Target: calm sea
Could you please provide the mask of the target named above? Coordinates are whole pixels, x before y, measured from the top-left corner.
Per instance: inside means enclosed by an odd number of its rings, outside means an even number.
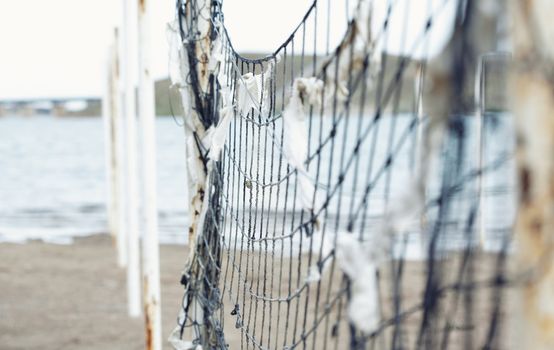
[[[0,241],[23,242],[29,239],[42,239],[49,242],[70,243],[72,237],[107,232],[107,224],[105,203],[107,194],[103,137],[103,122],[101,118],[58,118],[50,116],[12,117],[0,117]],[[187,221],[186,177],[185,173],[184,138],[182,127],[171,117],[157,118],[157,153],[160,238],[161,242],[186,243]],[[486,228],[490,232],[489,245],[492,249],[499,244],[498,238],[506,235],[511,227],[515,213],[515,180],[513,159],[506,162],[484,178],[485,198],[483,202]],[[509,116],[499,115],[490,119],[485,132],[486,142],[485,163],[491,162],[506,153],[513,152],[513,126]],[[477,145],[475,117],[466,119],[468,164],[464,165],[469,172],[477,163]],[[465,216],[468,206],[463,204],[459,206],[460,215]],[[407,124],[409,118],[399,118],[399,125]],[[470,191],[468,200],[474,202],[475,192]],[[382,142],[386,142],[387,133],[382,130]],[[351,123],[352,132],[355,133],[356,123]],[[409,176],[398,172],[401,178]],[[456,231],[464,231],[457,227],[452,227]]]
[[[103,122],[101,118],[58,118],[49,116],[15,117],[0,117],[0,241],[24,241],[28,239],[43,239],[51,242],[66,243],[71,236],[87,235],[107,231],[106,199],[107,193],[103,137]],[[167,242],[184,242],[186,229],[186,202],[184,140],[182,129],[172,117],[157,118],[158,178],[159,208],[161,239]]]

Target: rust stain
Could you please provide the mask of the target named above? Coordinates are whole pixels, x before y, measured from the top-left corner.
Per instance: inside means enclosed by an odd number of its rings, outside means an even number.
[[[531,186],[531,177],[529,169],[526,167],[522,167],[520,170],[520,174],[519,178],[520,182],[520,188],[521,200],[522,204],[528,204],[531,200],[530,190]]]
[[[540,235],[541,231],[542,233],[543,224],[542,220],[539,218],[534,218],[531,223],[531,229],[533,233]]]
[[[139,8],[142,13],[145,13],[146,9],[146,0],[139,0]]]
[[[531,9],[533,5],[533,1],[531,0],[524,0],[520,2],[521,6],[521,11],[522,9],[523,15],[528,19],[531,13]]]
[[[147,306],[145,311],[146,327],[146,349],[151,349],[153,348],[152,337],[152,330],[150,320],[148,313],[148,308]]]
[[[554,317],[550,314],[542,312],[541,305],[539,305],[538,286],[533,284],[532,286],[528,287],[524,293],[526,302],[526,309],[532,319],[534,319],[538,321],[536,325],[537,327],[536,331],[542,336],[544,340],[551,338],[554,333]]]
[[[551,0],[514,0],[509,7],[513,26],[512,35],[514,58],[510,80],[510,87],[514,102],[513,106],[514,118],[516,122],[519,201],[520,204],[515,228],[518,247],[516,255],[517,270],[525,272],[527,276],[523,285],[519,286],[517,303],[520,309],[513,319],[521,330],[515,339],[519,349],[528,349],[541,350],[554,348],[554,268],[553,264],[554,252],[554,211],[554,163],[550,155],[554,147],[554,123],[552,117],[554,110],[553,82],[545,66],[551,67],[554,62],[551,55],[543,57],[542,53],[553,50],[552,41],[541,41],[540,34],[549,32],[551,24],[537,19],[537,13],[545,13],[546,4],[551,4]]]
[[[150,307],[149,303],[147,298],[147,300],[144,306],[145,321],[146,339],[146,349],[148,350],[153,348],[153,343],[152,328],[150,316]],[[149,282],[148,277],[145,277],[144,280],[144,287],[143,285],[145,295],[148,295],[147,292],[149,288]]]

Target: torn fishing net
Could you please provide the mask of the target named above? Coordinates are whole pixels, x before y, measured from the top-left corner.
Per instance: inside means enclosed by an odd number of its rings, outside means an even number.
[[[409,10],[410,0],[345,2],[351,6],[344,36],[334,49],[329,46],[329,28],[333,13],[331,1],[314,1],[287,40],[272,54],[255,60],[236,53],[224,24],[221,1],[177,1],[177,19],[168,26],[171,55],[170,73],[173,86],[180,92],[183,106],[190,203],[189,254],[181,280],[184,290],[177,325],[169,340],[175,349],[369,349],[501,347],[503,340],[502,306],[508,281],[505,262],[511,248],[511,227],[514,214],[513,137],[510,113],[486,111],[486,98],[481,101],[477,112],[468,92],[478,61],[478,48],[469,26],[479,15],[471,1],[427,0]],[[490,67],[503,67],[489,59],[481,67],[483,77]],[[493,137],[502,137],[502,147]]]

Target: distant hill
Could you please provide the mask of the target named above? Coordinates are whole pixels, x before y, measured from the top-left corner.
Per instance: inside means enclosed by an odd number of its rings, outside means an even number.
[[[488,70],[487,75],[486,94],[486,104],[489,110],[504,110],[506,105],[504,89],[506,83],[505,79],[507,72],[503,61],[493,65],[493,69]],[[170,87],[170,82],[167,78],[155,82],[155,102],[156,112],[158,116],[182,115],[183,111],[181,104],[181,99],[177,89]],[[388,104],[386,109],[392,109],[393,105],[398,103],[398,112],[412,111],[414,107],[415,64],[409,63],[402,75],[400,89]],[[294,69],[294,75],[298,77],[302,70],[307,77],[314,73],[313,56],[306,56],[303,60],[298,56],[292,58],[287,56],[287,81],[290,82],[290,72]],[[384,76],[382,89],[385,90],[388,85],[394,84],[396,70],[399,64],[400,57],[386,56],[387,66]],[[85,116],[100,115],[101,111],[100,101],[91,103],[84,111],[70,113],[66,115],[80,115]],[[367,86],[365,102],[371,106],[376,102],[376,89],[379,84],[375,81],[371,86]],[[283,61],[277,65],[276,81],[277,91],[283,91]],[[473,82],[468,82],[464,98],[469,101],[473,101]],[[359,92],[353,95],[353,106],[357,106],[360,96]],[[281,104],[282,94],[278,92],[276,103],[278,110]],[[244,54],[248,58],[262,57],[264,54]],[[322,57],[317,57],[318,65]],[[473,74],[469,74],[470,80]]]
[[[169,78],[165,78],[167,79],[160,80],[155,83],[155,102],[156,114],[159,116],[168,116],[173,115],[177,116],[182,115],[183,111],[181,103],[181,98],[177,89],[169,87],[171,84]]]
[[[182,115],[182,109],[179,95],[177,89],[173,88],[170,88],[170,84],[169,77],[155,82],[155,105],[157,116]],[[62,113],[57,113],[58,116],[101,116],[101,99],[90,101],[85,109],[78,111],[65,111]]]

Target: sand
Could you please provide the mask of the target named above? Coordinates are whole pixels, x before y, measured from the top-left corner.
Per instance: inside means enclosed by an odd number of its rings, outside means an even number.
[[[31,349],[120,349],[125,350],[144,349],[144,329],[142,318],[132,319],[127,316],[126,303],[126,271],[117,267],[115,250],[108,235],[97,235],[79,239],[71,246],[55,245],[34,241],[27,244],[0,244],[0,350]],[[179,281],[187,250],[185,246],[163,245],[161,249],[161,271],[164,338],[174,326],[182,291]],[[170,349],[170,345],[164,344],[164,349]]]
[[[108,235],[97,235],[89,237],[76,239],[75,244],[68,246],[47,244],[35,241],[24,244],[0,244],[0,350],[33,349],[78,349],[144,349],[144,329],[142,318],[132,319],[127,316],[125,270],[117,268],[115,249]],[[175,326],[183,289],[179,281],[189,247],[176,245],[162,245],[161,250],[161,265],[163,332],[164,340]],[[425,264],[421,263],[407,263],[403,281],[403,306],[407,307],[420,303]],[[486,336],[490,320],[493,291],[487,288],[475,300],[474,325],[476,346]],[[451,341],[449,349],[463,348],[465,326],[461,315],[453,318]],[[420,313],[404,320],[403,336],[412,345],[420,322]],[[494,271],[493,257],[481,256],[476,277],[485,277]],[[231,326],[226,330],[226,340],[232,349],[240,349],[240,331]],[[392,299],[390,295],[384,298],[383,315],[386,319],[391,316]],[[376,344],[377,349],[390,348],[390,332],[386,331],[382,344]],[[227,325],[234,325],[235,319],[229,315],[230,308],[228,304],[224,312]],[[386,271],[382,276],[381,293],[386,294],[388,289]],[[339,339],[338,348],[347,348],[348,335]],[[454,300],[448,295],[442,306],[450,308]],[[454,272],[456,263],[454,261],[447,269]],[[281,283],[277,288],[286,291],[287,285]],[[168,343],[164,341],[164,349],[172,349]],[[506,348],[505,344],[496,344],[498,348]]]

